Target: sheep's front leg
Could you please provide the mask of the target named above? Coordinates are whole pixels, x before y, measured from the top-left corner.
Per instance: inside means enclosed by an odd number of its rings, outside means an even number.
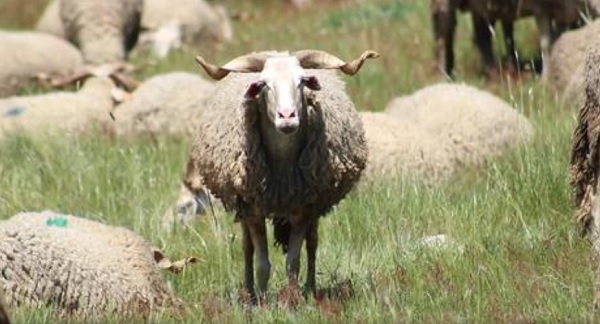
[[[493,54],[492,39],[495,21],[490,21],[476,14],[472,14],[472,18],[475,37],[475,43],[478,48],[482,58],[484,71],[489,79],[494,79],[497,77],[497,71],[494,53]]]
[[[456,20],[455,11],[453,7],[447,8],[439,8],[432,14],[432,18],[435,44],[435,54],[439,70],[445,72],[449,77],[453,77],[454,61],[454,35],[456,27]]]
[[[302,245],[305,239],[308,227],[310,222],[306,220],[301,216],[295,216],[290,219],[291,229],[289,240],[286,263],[286,268],[290,287],[297,287],[298,273],[299,275],[300,260]]]
[[[508,56],[510,61],[511,67],[516,70],[519,67],[518,56],[515,49],[514,36],[514,22],[510,20],[503,20],[502,23],[504,38],[505,45]]]
[[[318,245],[318,219],[315,219],[310,225],[307,231],[306,236],[307,265],[306,289],[310,292],[316,292],[316,253]]]
[[[268,255],[268,249],[266,228],[264,219],[260,218],[256,218],[254,219],[244,220],[251,238],[253,249],[255,256],[255,261],[257,266],[256,273],[256,278],[257,280],[259,293],[261,298],[266,298],[266,294],[270,275],[271,266]],[[252,277],[252,264],[246,267],[246,274],[247,278]],[[247,265],[249,262],[251,253],[245,254]],[[247,285],[253,285],[253,282],[246,282]]]

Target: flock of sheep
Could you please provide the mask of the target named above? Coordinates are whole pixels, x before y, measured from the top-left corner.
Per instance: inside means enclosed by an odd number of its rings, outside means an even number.
[[[0,140],[19,130],[36,137],[47,133],[80,134],[97,128],[118,138],[148,134],[188,135],[195,138],[185,172],[180,197],[167,222],[187,222],[201,215],[210,196],[219,200],[242,224],[244,265],[244,287],[255,302],[266,296],[271,269],[268,250],[266,220],[273,221],[275,243],[285,252],[289,285],[297,288],[301,249],[306,241],[308,289],[314,291],[319,220],[355,187],[391,175],[413,178],[433,185],[457,175],[461,170],[498,157],[532,140],[534,129],[527,119],[500,98],[465,84],[443,83],[426,87],[413,94],[394,98],[382,112],[358,112],[337,72],[352,76],[380,54],[368,50],[350,62],[321,50],[271,51],[245,54],[217,66],[200,57],[195,58],[212,81],[192,73],[176,72],[155,76],[141,83],[127,77],[129,52],[150,48],[159,58],[167,55],[170,49],[211,39],[226,41],[234,37],[226,9],[200,0],[181,0],[176,7],[166,0],[54,0],[48,5],[37,26],[38,32],[0,32]],[[156,307],[183,307],[181,302],[160,275],[161,268],[178,272],[195,258],[171,262],[157,248],[133,232],[69,215],[49,212],[19,214],[0,223],[0,284],[9,307],[52,304],[61,314],[86,316],[106,312],[146,314]],[[512,64],[518,64],[511,26],[520,17],[534,15],[541,29],[544,80],[554,89],[583,102],[574,140],[571,177],[579,208],[578,220],[597,242],[598,205],[597,201],[598,143],[600,128],[600,43],[588,42],[600,29],[598,21],[565,33],[579,24],[584,13],[597,14],[594,1],[526,0],[518,1],[432,0],[432,24],[436,38],[436,54],[442,71],[452,75],[454,56],[452,46],[457,11],[468,10],[473,16],[476,39],[487,73],[495,69],[489,24],[502,21]],[[14,96],[33,80],[57,86],[80,80],[84,85],[76,92],[63,91],[31,96]],[[0,302],[0,323],[8,323],[3,306]],[[94,247],[84,245],[92,234]],[[595,243],[595,250],[600,258],[600,243]]]

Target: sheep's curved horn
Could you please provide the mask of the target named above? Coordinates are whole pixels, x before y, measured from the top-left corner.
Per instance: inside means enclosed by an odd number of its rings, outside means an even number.
[[[221,67],[210,64],[201,56],[196,56],[197,63],[201,65],[208,75],[215,80],[219,80],[225,77],[231,72],[249,73],[262,71],[265,62],[267,58],[267,55],[262,53],[250,53],[252,54],[243,55],[232,60]]]
[[[348,75],[354,75],[360,70],[365,60],[377,58],[380,56],[377,52],[369,50],[364,52],[360,57],[350,62],[345,62],[339,58],[331,54],[324,51],[314,50],[301,50],[294,53],[300,62],[301,66],[306,69],[339,69],[344,73]]]

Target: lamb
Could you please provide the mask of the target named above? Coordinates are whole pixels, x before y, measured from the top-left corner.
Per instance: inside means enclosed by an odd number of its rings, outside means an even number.
[[[127,54],[136,44],[140,29],[140,24],[143,5],[143,0],[107,0],[103,1],[91,0],[60,0],[60,17],[64,27],[66,38],[81,49],[85,62],[93,65],[109,63],[122,62],[126,60]]]
[[[593,46],[591,46],[586,57],[584,71],[584,97],[581,104],[576,127],[573,133],[569,173],[569,181],[574,193],[574,200],[577,210],[575,214],[577,223],[582,234],[589,236],[593,243],[592,253],[595,265],[595,293],[594,304],[596,309],[600,308],[600,269],[598,265],[600,261],[600,232],[599,228],[600,216],[598,189],[598,167],[600,161],[598,155],[600,128],[600,42],[595,41]]]
[[[431,184],[447,180],[466,167],[478,165],[491,158],[500,156],[509,150],[531,141],[534,129],[527,120],[502,100],[488,93],[463,84],[441,83],[424,88],[411,95],[394,99],[387,105],[385,113],[363,113],[362,118],[371,154],[365,176],[369,179],[379,175],[390,175],[398,172]]]
[[[214,87],[213,83],[206,80],[195,74],[180,72],[175,72],[153,77],[141,84],[132,94],[130,98],[116,107],[113,113],[115,120],[111,127],[117,136],[132,136],[161,134],[176,135],[193,134],[195,123],[201,116],[204,110],[205,99]]]
[[[195,181],[202,183],[221,201],[226,209],[235,211],[236,220],[241,222],[243,232],[244,272],[244,287],[254,301],[257,297],[254,285],[254,264],[257,264],[257,285],[261,300],[266,294],[271,266],[268,255],[265,218],[273,219],[275,241],[287,253],[286,266],[290,288],[297,287],[301,247],[305,239],[308,254],[306,287],[312,292],[315,288],[315,265],[318,240],[318,221],[353,188],[359,179],[366,163],[368,152],[360,119],[340,80],[331,72],[322,69],[338,69],[351,76],[357,73],[366,59],[378,57],[377,53],[368,51],[354,61],[347,63],[327,52],[314,50],[303,50],[296,52],[268,52],[252,53],[239,57],[220,67],[208,63],[199,56],[196,60],[213,79],[220,80],[207,102],[206,116],[200,120],[187,169],[184,184],[191,187]]]
[[[590,24],[580,29],[567,32],[560,37],[553,46],[551,53],[547,60],[547,68],[543,73],[543,81],[549,85],[551,89],[561,94],[566,101],[573,99],[582,101],[584,84],[584,76],[585,56],[591,44],[590,40],[596,38],[600,33],[600,21],[595,21]]]
[[[168,286],[159,271],[165,269],[180,273],[188,263],[195,262],[196,258],[187,258],[174,262],[165,257],[162,251],[138,235],[124,228],[110,226],[79,217],[49,211],[20,213],[7,220],[0,222],[0,285],[5,291],[8,304],[14,306],[52,306],[58,315],[88,318],[109,314],[146,316],[154,309],[167,308],[177,311],[183,310],[183,303]]]
[[[145,42],[152,43],[156,54],[161,57],[167,56],[170,48],[175,47],[180,43],[189,44],[200,44],[206,41],[226,42],[232,40],[233,34],[228,12],[225,7],[218,5],[212,5],[204,0],[178,0],[174,6],[173,1],[163,0],[145,0],[141,23],[144,33]],[[166,43],[161,42],[165,35],[169,36]]]
[[[106,78],[94,78],[87,81],[83,87],[77,92],[58,92],[41,95],[7,98],[0,101],[0,139],[16,131],[22,131],[32,136],[46,135],[58,132],[80,133],[91,128],[95,124],[99,126],[109,123],[110,113],[114,104],[115,90],[113,82]]]
[[[49,75],[56,75],[69,74],[83,66],[83,60],[81,55],[78,50],[67,42],[47,34],[30,32],[16,32],[0,31],[0,61],[2,64],[0,67],[0,98],[10,96],[16,94],[20,89],[28,84],[42,74]]]

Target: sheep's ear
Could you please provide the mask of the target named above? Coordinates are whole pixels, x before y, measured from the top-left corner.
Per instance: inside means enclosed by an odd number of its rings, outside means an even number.
[[[263,81],[256,81],[249,86],[244,96],[245,100],[252,100],[256,98],[260,93],[265,86],[267,84]]]
[[[315,76],[307,76],[302,78],[302,81],[305,86],[311,90],[312,90],[316,91],[321,90],[321,86],[318,80]]]

